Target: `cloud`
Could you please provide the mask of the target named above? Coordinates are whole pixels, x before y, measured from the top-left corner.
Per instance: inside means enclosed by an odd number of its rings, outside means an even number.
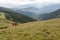
[[[0,3],[6,3],[4,4],[8,3],[12,4],[16,4],[20,5],[27,4],[34,3],[27,0],[0,0]]]
[[[31,1],[36,1],[34,0],[28,0]]]
[[[59,3],[60,1],[60,0],[36,0],[33,2],[37,3],[41,3],[52,2]]]
[[[46,3],[60,3],[60,0],[0,0],[0,3],[8,3],[13,4],[22,5],[34,3],[41,3],[39,4]]]

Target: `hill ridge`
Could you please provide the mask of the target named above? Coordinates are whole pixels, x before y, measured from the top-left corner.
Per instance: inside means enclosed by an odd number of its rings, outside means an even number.
[[[37,20],[30,17],[26,16],[22,14],[20,14],[14,11],[7,8],[5,8],[1,7],[0,10],[0,12],[4,13],[4,14],[6,18],[7,19],[12,21],[21,22],[19,23],[30,22],[35,21]]]

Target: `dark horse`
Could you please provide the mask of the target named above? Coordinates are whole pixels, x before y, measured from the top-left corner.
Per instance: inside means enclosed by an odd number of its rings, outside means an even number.
[[[13,22],[12,25],[13,26],[18,26],[18,23],[17,22]]]

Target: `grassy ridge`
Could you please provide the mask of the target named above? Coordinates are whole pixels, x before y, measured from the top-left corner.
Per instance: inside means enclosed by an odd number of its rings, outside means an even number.
[[[7,21],[0,21],[0,40],[60,40],[60,18],[56,18],[58,19],[55,19],[44,21],[31,22],[22,24],[18,23],[20,24],[16,27],[12,26],[11,24],[12,22],[5,20]]]

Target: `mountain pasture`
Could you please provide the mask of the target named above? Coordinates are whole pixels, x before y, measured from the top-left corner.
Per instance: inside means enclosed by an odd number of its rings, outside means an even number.
[[[0,7],[0,40],[60,40],[60,15],[59,11],[58,14],[56,13],[52,13],[52,17],[54,15],[54,18],[52,19],[40,21],[39,19],[38,21],[35,19],[22,14],[17,13],[11,10],[6,8]],[[18,25],[17,26],[13,26],[12,24],[14,23],[14,25],[16,24],[13,22],[17,22]],[[54,14],[57,14],[56,17]]]
[[[60,18],[57,18],[55,19],[43,21],[32,22],[26,23],[21,24],[22,23],[18,23],[19,25],[16,27],[11,25],[12,23],[12,21],[6,20],[4,20],[0,21],[0,40],[60,40]]]

